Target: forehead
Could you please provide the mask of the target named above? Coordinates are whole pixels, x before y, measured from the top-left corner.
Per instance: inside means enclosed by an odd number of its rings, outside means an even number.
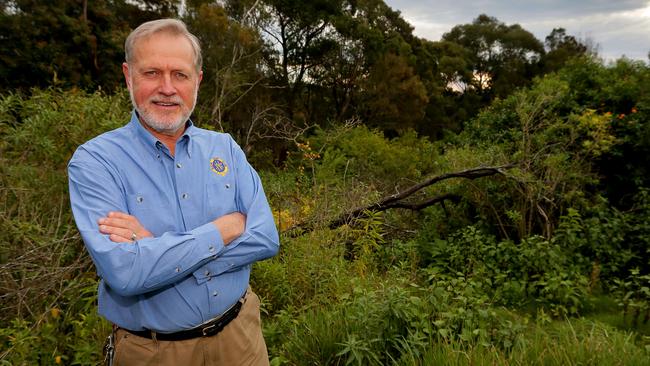
[[[172,34],[165,32],[158,32],[138,40],[134,43],[134,63],[139,64],[143,66],[172,63],[178,66],[193,66],[195,61],[194,51],[190,42],[185,36]]]

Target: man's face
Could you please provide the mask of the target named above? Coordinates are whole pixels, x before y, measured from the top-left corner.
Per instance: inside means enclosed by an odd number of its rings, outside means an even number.
[[[193,111],[196,101],[199,84],[202,78],[202,72],[197,72],[195,68],[193,51],[190,42],[185,37],[173,35],[162,32],[136,41],[133,58],[131,64],[123,63],[123,70],[134,106],[143,122],[149,127],[160,133],[168,135],[175,135],[181,130]]]

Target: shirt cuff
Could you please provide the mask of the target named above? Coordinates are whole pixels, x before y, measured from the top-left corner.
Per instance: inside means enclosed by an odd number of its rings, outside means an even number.
[[[204,247],[207,251],[209,256],[215,257],[221,253],[225,247],[221,234],[217,228],[212,222],[209,222],[192,230],[192,234],[193,234],[199,246]]]
[[[225,247],[221,234],[215,225],[211,221],[193,230],[192,232],[200,246],[204,246],[212,258],[215,258],[222,253]],[[213,275],[207,265],[204,265],[192,273],[193,275],[199,284],[200,284],[210,279]]]

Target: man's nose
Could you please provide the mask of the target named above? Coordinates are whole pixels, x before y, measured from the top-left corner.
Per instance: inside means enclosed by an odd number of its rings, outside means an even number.
[[[172,78],[170,74],[164,74],[161,80],[161,84],[159,89],[161,94],[168,95],[172,95],[176,93],[176,90],[172,80]]]

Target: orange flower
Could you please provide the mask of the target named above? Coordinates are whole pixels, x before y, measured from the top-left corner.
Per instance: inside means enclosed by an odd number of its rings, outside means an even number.
[[[631,113],[637,113],[637,111],[636,107],[634,107],[631,109]]]
[[[60,356],[56,356],[55,359],[55,363],[57,364],[61,364],[62,361],[62,357]]]

